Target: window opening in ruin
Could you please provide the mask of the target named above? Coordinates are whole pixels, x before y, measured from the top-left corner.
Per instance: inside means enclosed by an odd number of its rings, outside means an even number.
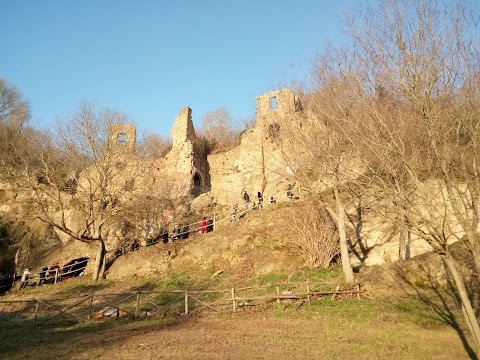
[[[280,133],[280,125],[277,123],[273,123],[269,125],[268,132],[269,138],[274,139],[279,137]]]
[[[199,187],[200,185],[201,187],[201,179],[199,175],[197,174],[199,173],[195,173],[194,177],[193,181],[194,179],[194,185]]]
[[[278,102],[276,97],[271,97],[269,100],[269,106],[270,110],[274,110],[277,109],[278,105]]]
[[[123,134],[118,134],[117,139],[117,144],[123,146],[125,146],[127,141],[127,135],[122,133]]]

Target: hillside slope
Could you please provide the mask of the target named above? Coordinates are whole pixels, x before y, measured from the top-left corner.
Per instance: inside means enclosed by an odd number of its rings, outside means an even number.
[[[236,221],[232,222],[223,222],[218,225],[215,231],[205,234],[197,234],[185,240],[178,241],[173,244],[160,244],[142,248],[134,252],[127,253],[117,258],[108,271],[107,279],[119,279],[133,275],[142,276],[153,274],[199,270],[214,273],[221,270],[242,277],[251,277],[261,273],[274,272],[287,272],[303,266],[302,262],[289,245],[288,240],[289,235],[288,226],[293,213],[297,211],[302,211],[303,202],[270,204],[263,209],[255,211],[250,211]]]

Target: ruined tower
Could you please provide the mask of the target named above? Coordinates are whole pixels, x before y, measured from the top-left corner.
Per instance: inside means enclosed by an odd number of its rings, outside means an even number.
[[[262,130],[265,137],[271,139],[279,136],[283,121],[292,120],[296,113],[302,110],[302,106],[300,100],[291,89],[286,88],[281,90],[273,91],[257,97],[256,122],[256,126]]]
[[[192,120],[191,115],[192,110],[186,105],[179,113],[176,118],[172,128],[171,132],[173,147],[181,147],[184,143],[189,142],[194,142],[196,138],[195,132]]]
[[[117,152],[131,155],[135,155],[136,133],[136,129],[135,125],[129,124],[111,124],[109,128],[108,142],[111,149]]]
[[[177,191],[180,193],[197,195],[207,190],[209,186],[209,170],[205,152],[198,144],[192,120],[190,107],[186,106],[178,114],[171,130],[172,142],[172,149],[167,156],[168,160],[173,163],[172,165],[175,169],[177,180]]]

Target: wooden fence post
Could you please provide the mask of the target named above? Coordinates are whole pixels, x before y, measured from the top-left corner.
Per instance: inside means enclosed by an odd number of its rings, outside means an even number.
[[[54,284],[56,284],[58,279],[58,277],[59,269],[57,268],[55,272]]]
[[[338,285],[335,290],[334,294],[332,296],[331,301],[333,302],[336,297],[337,295],[338,297],[338,293],[340,290],[340,286]]]
[[[217,230],[216,229],[216,214],[214,214],[213,217],[213,231]]]
[[[235,296],[235,289],[233,288],[231,289],[232,301],[232,309],[234,313],[236,310],[237,304]]]
[[[185,314],[187,315],[189,312],[188,297],[188,291],[185,291]]]
[[[311,303],[310,287],[310,285],[308,281],[307,279],[307,302],[309,306]]]
[[[140,292],[138,292],[136,296],[135,314],[135,318],[138,318],[139,314],[139,306],[140,296]]]
[[[90,294],[89,297],[89,311],[88,316],[89,320],[92,320],[93,303],[93,295]]]
[[[361,291],[360,287],[360,283],[358,283],[357,286],[357,299],[360,300],[360,291]]]
[[[40,304],[37,300],[35,307],[34,317],[33,322],[33,326],[37,325],[36,324],[38,313]]]
[[[277,300],[276,299],[277,305],[280,305],[280,299],[278,297],[280,294],[280,288],[277,284],[276,288]]]

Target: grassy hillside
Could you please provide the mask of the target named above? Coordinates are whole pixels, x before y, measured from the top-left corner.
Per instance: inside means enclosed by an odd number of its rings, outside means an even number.
[[[210,359],[293,359],[316,358],[341,359],[460,359],[475,358],[468,344],[470,337],[453,297],[447,288],[436,287],[425,281],[415,260],[403,263],[398,268],[387,266],[361,269],[356,275],[364,290],[360,299],[350,295],[312,297],[310,303],[301,300],[249,301],[239,305],[236,312],[231,312],[231,302],[218,311],[208,308],[187,316],[183,315],[183,294],[173,296],[161,291],[190,290],[228,290],[232,288],[254,287],[259,295],[267,293],[263,286],[272,285],[268,291],[293,289],[291,283],[308,283],[323,289],[346,289],[339,266],[311,271],[305,268],[290,248],[288,226],[294,212],[302,210],[302,203],[281,203],[250,213],[235,222],[224,222],[212,233],[194,236],[176,244],[150,246],[121,256],[112,265],[105,280],[92,282],[87,275],[54,285],[14,291],[0,298],[4,301],[37,299],[50,304],[60,304],[50,299],[78,298],[90,294],[100,295],[129,292],[155,292],[150,299],[168,309],[152,316],[146,315],[157,308],[146,301],[142,301],[140,319],[106,318],[91,322],[77,322],[69,316],[62,316],[35,327],[20,314],[16,320],[20,327],[4,321],[0,322],[0,354],[7,359],[49,359],[53,355],[66,359],[108,358],[127,359],[135,358]],[[12,303],[0,303],[0,318],[11,317]],[[133,310],[134,297],[122,306],[127,310]],[[423,257],[420,264],[439,265],[427,257]],[[97,301],[92,304],[95,311],[107,305]],[[123,299],[124,295],[115,295],[108,303]],[[207,295],[203,300],[214,301],[216,295]],[[402,278],[400,269],[404,269],[411,275]],[[66,309],[66,303],[58,309]]]

